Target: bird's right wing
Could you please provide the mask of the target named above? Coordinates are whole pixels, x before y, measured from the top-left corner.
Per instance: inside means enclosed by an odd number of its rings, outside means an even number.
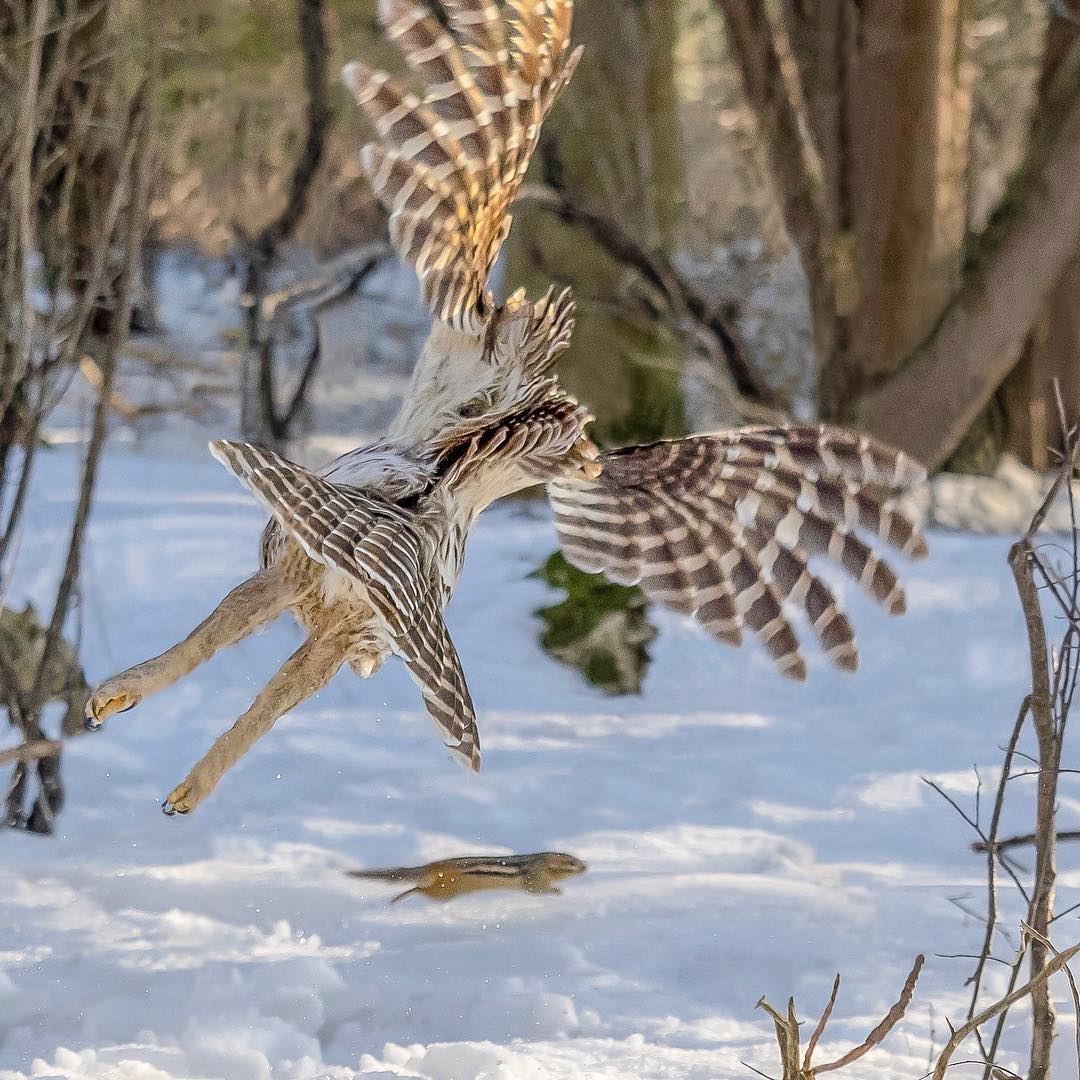
[[[421,691],[427,711],[442,732],[444,743],[476,772],[480,766],[480,752],[475,713],[458,657],[441,615],[441,599],[429,576],[424,539],[407,513],[385,501],[328,481],[271,451],[248,444],[221,440],[211,443],[211,454],[254,493],[281,528],[298,542],[312,559],[348,574],[363,586],[364,593],[388,630],[395,654],[400,656]]]
[[[714,638],[738,646],[745,627],[759,635],[784,675],[805,679],[806,669],[796,637],[781,607],[786,599],[802,607],[827,656],[838,666],[853,671],[858,659],[851,626],[831,591],[808,567],[808,555],[823,555],[838,564],[893,615],[905,611],[905,596],[891,568],[855,533],[861,528],[913,558],[926,555],[926,545],[909,521],[888,505],[892,495],[926,476],[919,463],[866,437],[825,426],[791,425],[742,429],[614,451],[601,456],[602,474],[596,479],[571,478],[554,481],[548,488],[563,552],[570,563],[586,572],[603,572],[618,583],[639,584],[649,599],[696,619]]]
[[[505,20],[494,0],[443,0],[448,29],[418,0],[380,0],[380,15],[388,37],[398,45],[427,88],[420,99],[383,73],[356,62],[345,66],[343,79],[378,131],[380,142],[363,147],[360,163],[390,218],[390,237],[399,254],[415,268],[431,313],[457,330],[477,335],[483,328],[492,309],[486,283],[511,223],[511,208],[548,110],[573,73],[581,50],[569,51],[573,0],[508,0]]]

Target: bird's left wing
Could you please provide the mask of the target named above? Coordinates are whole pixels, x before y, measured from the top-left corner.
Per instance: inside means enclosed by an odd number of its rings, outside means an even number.
[[[445,25],[427,5],[413,0],[379,0],[380,15],[389,39],[397,44],[426,87],[420,99],[390,77],[359,62],[346,66],[344,80],[378,131],[380,141],[363,147],[361,165],[390,217],[390,237],[401,256],[415,268],[431,313],[454,329],[472,334],[481,332],[493,308],[486,284],[510,225],[512,205],[538,139],[542,121],[575,69],[581,50],[570,51],[572,0],[507,0],[505,19],[493,0],[445,0]]]
[[[254,493],[284,531],[296,540],[313,560],[346,573],[361,584],[372,607],[387,627],[395,654],[400,656],[421,691],[427,710],[443,735],[444,743],[474,770],[479,770],[480,750],[473,707],[459,659],[442,618],[440,597],[429,576],[424,539],[406,512],[383,500],[326,480],[271,451],[248,444],[220,440],[211,443],[211,454]]]
[[[603,572],[614,581],[640,585],[648,598],[678,613],[693,616],[711,636],[731,645],[740,645],[744,628],[759,636],[784,674],[801,681],[807,673],[795,634],[782,607],[786,600],[801,607],[828,657],[839,667],[854,671],[858,659],[851,627],[831,589],[809,568],[809,556],[821,555],[839,565],[893,615],[905,610],[904,592],[891,568],[856,534],[859,529],[914,558],[926,555],[926,544],[902,514],[890,505],[891,496],[924,478],[925,470],[909,457],[863,436],[827,426],[795,425],[747,428],[613,451],[602,456],[599,478],[565,477],[551,483],[548,488],[563,552],[570,563],[586,572]]]

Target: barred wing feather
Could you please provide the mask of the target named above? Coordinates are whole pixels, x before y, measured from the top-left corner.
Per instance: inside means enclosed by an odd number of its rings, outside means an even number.
[[[447,0],[447,29],[426,6],[413,0],[380,0],[380,14],[388,38],[397,44],[426,87],[422,98],[412,94],[387,75],[356,62],[346,66],[342,77],[378,132],[380,142],[363,147],[360,163],[390,217],[390,237],[401,256],[415,268],[432,314],[461,332],[480,333],[493,307],[486,283],[511,224],[511,209],[549,108],[572,74],[581,51],[569,52],[572,5],[568,0],[509,0],[506,21],[488,0]]]
[[[893,615],[905,611],[905,595],[893,571],[856,532],[862,529],[914,559],[926,555],[926,544],[908,520],[890,505],[892,495],[924,478],[923,468],[911,459],[868,438],[826,426],[794,425],[743,429],[615,451],[602,456],[603,472],[597,480],[560,479],[548,485],[561,544],[568,561],[584,571],[605,573],[615,581],[639,584],[651,600],[694,618],[716,639],[738,646],[745,628],[759,636],[783,673],[799,680],[807,674],[797,638],[782,609],[786,600],[801,608],[824,651],[837,666],[853,671],[859,663],[852,629],[830,588],[810,570],[808,557],[822,554],[839,565]]]
[[[219,441],[211,443],[211,453],[255,494],[281,528],[298,542],[312,559],[350,575],[363,586],[366,596],[387,627],[395,654],[400,656],[420,690],[427,710],[441,731],[445,744],[475,770],[479,770],[480,750],[474,710],[458,656],[443,622],[439,597],[428,575],[424,538],[405,511],[356,489],[333,484],[271,451],[242,443]]]

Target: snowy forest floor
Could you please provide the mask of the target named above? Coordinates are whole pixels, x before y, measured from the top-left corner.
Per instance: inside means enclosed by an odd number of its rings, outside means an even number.
[[[973,812],[979,774],[986,795],[1028,679],[1021,619],[1005,560],[1007,541],[936,532],[929,561],[903,568],[911,611],[892,621],[845,582],[836,581],[861,639],[863,670],[844,677],[814,655],[808,685],[779,679],[761,650],[718,647],[684,620],[653,613],[661,631],[642,696],[608,699],[539,651],[534,610],[552,595],[527,575],[554,545],[543,503],[499,506],[481,520],[448,618],[477,704],[486,762],[478,777],[448,758],[403,669],[393,662],[369,683],[344,672],[322,693],[280,721],[190,818],[163,818],[158,804],[300,640],[288,618],[214,659],[180,684],[68,746],[62,767],[69,799],[52,840],[11,833],[0,839],[0,1076],[127,1080],[422,1076],[439,1080],[751,1076],[739,1059],[776,1074],[773,1025],[754,1005],[762,993],[780,1005],[794,993],[801,1018],[818,1016],[837,970],[845,979],[820,1061],[860,1040],[891,1004],[917,951],[929,959],[910,1014],[886,1043],[857,1066],[859,1078],[920,1076],[966,1008],[971,961],[940,956],[978,950],[984,861],[969,851],[970,829],[920,778],[929,775]],[[254,567],[262,513],[215,463],[115,450],[106,455],[86,555],[81,648],[91,683],[172,644]],[[558,897],[483,892],[442,906],[417,898],[389,907],[390,887],[345,877],[346,868],[416,863],[450,855],[565,849],[590,864]],[[77,456],[68,448],[43,454],[10,604],[47,600],[70,513]],[[1033,778],[1014,780],[1002,833],[1028,830]],[[1058,909],[1080,900],[1080,873],[1063,850]],[[1073,828],[1080,805],[1077,777],[1063,776],[1062,828]],[[1059,1051],[1071,1071],[1072,1016],[1062,982]],[[1061,946],[1080,938],[1080,918],[1070,914],[1056,924]],[[1003,889],[1004,927],[1013,939],[1020,906]],[[1023,1058],[1021,1012],[1002,1063]],[[991,964],[988,995],[1002,989],[1005,967]]]
[[[457,1080],[751,1077],[742,1061],[778,1073],[772,1022],[754,1004],[762,994],[780,1006],[794,993],[803,1019],[819,1016],[837,970],[845,980],[819,1062],[861,1040],[893,1001],[917,951],[929,959],[908,1017],[883,1046],[857,1065],[859,1079],[920,1077],[967,1006],[971,960],[940,956],[978,950],[985,861],[969,851],[970,830],[921,777],[931,777],[972,813],[981,776],[984,816],[1019,702],[1029,685],[1022,622],[1005,558],[1009,541],[935,532],[929,561],[903,568],[910,613],[893,621],[830,573],[855,622],[864,662],[857,677],[839,675],[811,652],[811,681],[800,687],[780,678],[759,648],[721,648],[684,620],[653,612],[660,633],[642,696],[610,699],[541,653],[534,610],[554,597],[529,575],[555,543],[545,504],[501,505],[481,518],[448,619],[478,708],[485,769],[469,776],[447,756],[404,671],[394,661],[366,684],[347,672],[276,726],[190,818],[163,818],[159,804],[301,639],[287,618],[210,662],[179,685],[68,745],[62,764],[68,800],[53,839],[0,833],[0,1080],[33,1076],[86,1080],[248,1080],[407,1076]],[[206,438],[237,431],[236,284],[180,252],[165,259],[160,285],[163,349],[202,366],[159,371],[136,356],[124,362],[119,387],[131,402],[165,408],[111,434],[85,554],[80,650],[92,683],[173,644],[256,565],[261,511],[204,452]],[[424,328],[410,275],[382,269],[356,307],[333,314],[299,456],[319,462],[383,427],[394,410]],[[566,850],[590,864],[555,897],[488,891],[439,906],[417,897],[389,907],[392,887],[345,877],[347,868],[417,863],[453,855]],[[53,418],[53,436],[74,444],[42,453],[7,604],[47,606],[70,518],[87,395],[77,380]],[[1001,834],[1030,831],[1033,777],[1013,780]],[[1080,900],[1080,872],[1069,847],[1062,848],[1058,910]],[[1010,957],[1021,907],[1004,887],[998,956]],[[1056,983],[1064,1075],[1069,1075],[1072,1017],[1065,982]],[[1080,783],[1062,776],[1061,828],[1076,827]],[[1017,1011],[1002,1064],[1024,1060],[1024,1014]],[[1080,939],[1080,917],[1067,915],[1054,924],[1061,947]],[[984,1004],[1004,986],[1005,968],[991,964]]]

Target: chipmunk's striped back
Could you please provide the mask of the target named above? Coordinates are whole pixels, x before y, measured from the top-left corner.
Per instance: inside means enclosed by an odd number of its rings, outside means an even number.
[[[586,865],[574,856],[559,852],[541,852],[521,855],[472,856],[451,858],[413,867],[396,867],[347,871],[349,876],[362,879],[390,882],[410,883],[412,887],[394,896],[390,903],[395,903],[413,894],[419,893],[431,899],[444,902],[469,893],[493,889],[517,890],[535,894],[557,894],[556,880],[586,872]]]

